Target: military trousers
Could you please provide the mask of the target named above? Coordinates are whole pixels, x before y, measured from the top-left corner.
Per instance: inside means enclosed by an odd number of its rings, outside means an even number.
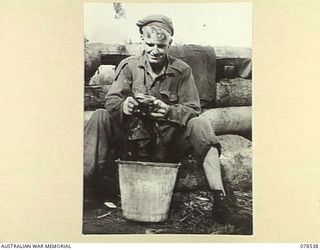
[[[126,149],[128,141],[128,125],[119,119],[119,116],[115,116],[105,109],[99,109],[94,112],[85,126],[84,131],[84,178],[85,184],[91,185],[99,185],[103,176],[110,179],[116,178],[117,168],[115,161],[117,158],[122,159],[126,159]],[[204,158],[211,147],[216,147],[220,154],[220,145],[217,139],[214,131],[208,119],[200,116],[190,119],[185,127],[169,125],[164,124],[161,128],[164,137],[166,152],[163,162],[177,162],[181,158],[193,152],[201,163]]]

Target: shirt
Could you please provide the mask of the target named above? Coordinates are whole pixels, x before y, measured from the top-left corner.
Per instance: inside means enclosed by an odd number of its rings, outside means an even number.
[[[118,115],[123,118],[122,104],[126,98],[134,93],[140,93],[152,95],[161,100],[170,106],[169,111],[166,117],[166,122],[179,126],[186,126],[187,122],[192,118],[199,115],[201,110],[200,105],[200,101],[198,91],[193,77],[191,68],[184,62],[176,58],[166,55],[167,63],[166,63],[164,72],[154,79],[152,77],[151,70],[152,70],[143,52],[141,56],[132,56],[125,59],[119,64],[116,70],[113,84],[106,97],[105,107],[111,114]]]
[[[166,153],[165,146],[170,143],[177,128],[182,127],[186,127],[188,121],[192,118],[199,115],[200,111],[200,102],[198,93],[190,66],[178,59],[166,55],[166,65],[159,75],[153,78],[152,69],[145,56],[145,51],[139,56],[132,56],[125,59],[119,64],[116,70],[113,83],[106,97],[105,107],[116,120],[120,121],[119,126],[124,126],[128,128],[128,154],[131,160],[158,161],[163,160]],[[154,96],[169,105],[169,110],[165,118],[154,120],[139,118],[133,115],[128,116],[123,113],[123,103],[126,98],[137,93],[147,94]]]

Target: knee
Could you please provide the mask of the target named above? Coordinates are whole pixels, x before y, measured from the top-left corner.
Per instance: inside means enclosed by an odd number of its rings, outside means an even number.
[[[187,133],[191,141],[198,141],[205,142],[216,141],[216,135],[212,126],[208,118],[199,116],[201,117],[196,117],[191,119],[188,123],[187,126]]]
[[[205,117],[200,116],[198,117],[192,118],[187,124],[187,129],[189,130],[204,131],[202,130],[209,131],[213,131],[213,129],[209,120]]]
[[[108,119],[109,115],[108,111],[103,109],[97,109],[90,115],[85,115],[84,120],[84,126],[85,128],[95,126],[99,125],[97,124],[106,123],[104,122]]]
[[[190,142],[193,146],[200,159],[204,159],[204,158],[212,146],[218,150],[218,155],[222,154],[221,153],[221,146],[219,143],[213,128],[208,118],[199,116],[201,117],[197,117],[190,120],[188,125],[187,126],[188,134]]]
[[[103,109],[98,109],[96,110],[95,110],[92,114],[90,118],[91,121],[97,121],[103,119],[101,120],[105,120],[109,115],[109,112],[107,110]]]

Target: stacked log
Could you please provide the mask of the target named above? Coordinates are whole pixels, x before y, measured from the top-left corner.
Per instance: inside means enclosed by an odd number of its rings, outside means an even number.
[[[251,80],[247,79],[251,74],[251,49],[245,48],[221,47],[216,47],[193,45],[184,45],[180,46],[172,46],[169,52],[170,55],[180,58],[191,66],[199,92],[202,107],[207,108],[237,106],[246,106],[251,105]],[[121,60],[131,55],[136,55],[141,53],[141,46],[136,44],[124,45],[93,43],[86,43],[85,48],[85,86],[94,84],[98,86],[106,84],[104,78],[109,80],[113,78],[113,71],[101,72],[99,65],[117,66]],[[95,102],[98,106],[95,108],[100,108],[104,98],[93,101],[88,106],[85,101],[85,110],[92,109],[92,103]],[[89,89],[98,92],[92,96],[100,97],[106,94],[101,88]]]
[[[92,77],[89,82],[89,86],[94,85],[112,85],[114,77],[115,67],[114,65],[100,65],[96,72],[95,73]]]
[[[224,79],[216,83],[216,107],[222,107],[243,106],[251,106],[252,102],[252,81],[247,79],[237,78],[233,78],[235,79]]]
[[[251,166],[252,152],[251,148],[252,144],[250,140],[237,135],[222,135],[217,137],[222,147],[220,159],[222,169],[224,186],[229,190],[244,192],[250,191],[252,187],[252,170]],[[178,173],[175,189],[180,191],[183,190],[208,189],[209,187],[202,167],[198,165],[194,159],[188,158],[183,161]]]
[[[233,79],[224,79],[216,83],[216,89],[215,100],[209,106],[217,108],[222,107],[230,107],[247,106],[251,106],[252,102],[252,81],[246,79],[237,78]],[[90,79],[89,85],[85,85],[85,110],[90,110],[103,107],[105,95],[107,94],[110,87],[106,87],[106,85],[111,86],[113,79],[113,72],[104,73],[96,74]],[[207,110],[206,105],[202,110]],[[92,99],[86,99],[88,95]]]
[[[251,125],[252,123],[251,118],[252,108],[249,106],[244,106],[242,107],[236,107],[216,108],[208,110],[201,114],[201,116],[206,117],[210,122],[216,134],[220,135],[227,134],[242,134],[246,132],[251,131]]]
[[[101,51],[105,46],[105,44],[101,43],[85,43],[84,57],[85,61],[84,70],[85,68],[85,83],[88,83],[90,79],[95,73],[98,68],[101,64]]]
[[[141,53],[141,48],[140,44],[134,44],[120,45],[114,44],[92,43],[85,43],[85,60],[86,84],[101,64],[109,65],[113,65],[117,66],[122,59],[132,55],[137,55]],[[236,70],[240,70],[243,63],[248,61],[251,57],[251,53],[252,53],[250,48],[235,47],[225,46],[217,47],[193,45],[178,45],[172,47],[170,51],[173,56],[176,56],[182,60],[188,56],[188,51],[186,56],[182,53],[178,54],[173,51],[176,50],[186,51],[184,48],[194,48],[195,52],[197,49],[199,52],[210,51],[210,47],[214,49],[215,57],[217,61],[217,73],[216,78],[218,81],[223,78],[227,77],[225,70],[225,66],[235,66]],[[207,55],[212,56],[211,52]],[[240,75],[241,73],[235,74]]]
[[[196,80],[205,82],[208,81],[209,88],[213,88],[209,91],[214,97],[202,103],[204,112],[200,115],[207,117],[216,133],[222,146],[222,153],[220,159],[223,172],[223,177],[226,187],[234,191],[243,191],[251,189],[251,136],[252,120],[251,116],[252,108],[252,82],[251,77],[252,73],[251,54],[251,49],[245,48],[198,46],[192,46],[176,46],[176,51],[179,51],[177,58],[188,62],[188,49],[198,50],[202,53],[192,53],[196,56],[201,56],[205,53],[207,58],[199,60],[193,57],[199,64],[195,67],[196,63],[190,63]],[[110,86],[110,80],[113,76],[113,71],[107,71],[99,70],[99,66],[102,64],[117,66],[121,60],[131,55],[138,55],[141,51],[140,46],[134,44],[123,46],[119,46],[103,44],[90,44],[86,43],[85,64],[86,77],[85,82],[85,110],[93,110],[103,107],[104,103],[104,98]],[[207,185],[204,173],[202,168],[198,168],[196,162],[191,158],[184,161],[179,174],[176,188],[181,189],[190,189],[202,187]],[[87,120],[91,113],[85,113],[85,121]],[[212,63],[212,56],[216,61]],[[205,69],[205,71],[200,72],[199,69]],[[214,78],[211,72],[215,72]]]

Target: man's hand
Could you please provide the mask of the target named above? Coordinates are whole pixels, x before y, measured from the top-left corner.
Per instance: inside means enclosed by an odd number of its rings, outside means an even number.
[[[169,108],[170,106],[166,104],[162,101],[158,99],[156,99],[155,101],[154,99],[154,104],[157,108],[156,111],[152,112],[150,115],[155,118],[164,118],[167,114],[169,110]]]
[[[128,115],[132,115],[132,113],[135,107],[139,105],[138,103],[133,97],[129,96],[130,97],[127,97],[123,104],[123,110],[124,114]]]

